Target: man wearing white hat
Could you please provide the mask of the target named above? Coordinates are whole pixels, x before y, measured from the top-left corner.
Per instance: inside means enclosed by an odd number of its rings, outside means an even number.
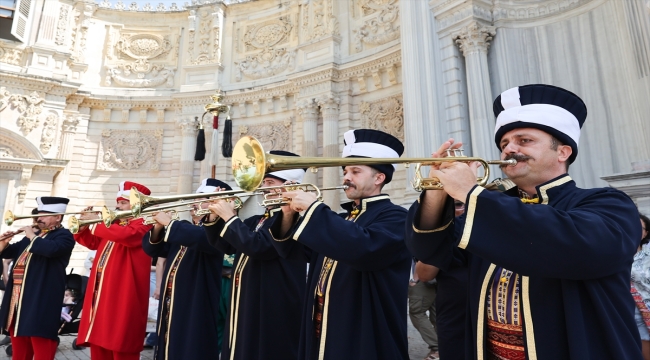
[[[302,310],[302,301],[305,289],[306,261],[303,247],[299,244],[287,247],[279,247],[272,238],[269,229],[273,224],[289,229],[298,215],[287,206],[266,208],[265,214],[253,216],[243,220],[238,217],[233,202],[218,201],[208,207],[213,213],[204,227],[210,242],[217,248],[228,254],[236,254],[232,275],[231,299],[230,312],[226,322],[221,355],[222,359],[258,360],[273,359],[296,359],[298,354],[298,343]],[[293,169],[273,172],[266,174],[263,180],[263,186],[278,186],[288,183],[301,183],[305,173],[305,169]],[[286,156],[299,156],[290,152],[274,150],[272,154]],[[277,223],[281,213],[286,214],[284,223]]]
[[[158,212],[153,217],[156,222],[152,230],[142,240],[143,249],[149,256],[167,259],[160,287],[160,299],[157,330],[158,339],[155,348],[154,360],[175,359],[218,359],[220,350],[215,344],[218,337],[217,327],[220,303],[223,253],[210,245],[203,229],[203,216],[194,214],[199,208],[196,203],[191,211],[192,221],[174,220],[169,212]],[[208,178],[203,180],[196,193],[211,194],[218,191],[231,190],[229,185],[217,179]],[[205,209],[207,204],[200,204]]]
[[[568,174],[568,167],[576,158],[581,127],[587,116],[586,106],[578,96],[566,90],[548,85],[525,85],[505,91],[493,102],[496,119],[495,141],[504,159],[517,159],[517,165],[504,167],[503,171],[517,186],[504,192],[487,191],[476,185],[476,165],[457,162],[444,162],[432,168],[431,175],[440,179],[445,191],[426,191],[408,212],[406,241],[410,249],[421,261],[446,270],[457,252],[463,252],[469,269],[469,312],[466,318],[466,353],[477,359],[641,359],[639,334],[634,321],[634,302],[630,294],[630,268],[641,231],[635,205],[626,194],[611,188],[579,189]],[[466,203],[466,214],[454,219],[453,199]],[[434,153],[434,157],[444,156],[444,149],[460,147],[451,138]]]
[[[406,213],[405,209],[392,203],[388,195],[382,193],[383,186],[391,181],[396,167],[390,164],[350,165],[343,168],[343,183],[349,187],[344,191],[351,202],[341,206],[347,211],[341,215],[334,212],[311,193],[297,191],[284,193],[284,197],[291,198],[291,208],[305,214],[289,233],[278,227],[271,228],[277,241],[289,241],[304,245],[311,250],[310,269],[304,307],[299,359],[383,359],[387,360],[408,359],[407,325],[407,291],[411,259],[403,240],[403,229]],[[359,129],[344,133],[343,158],[399,158],[404,150],[403,144],[393,136],[377,130]]]
[[[0,324],[3,330],[8,331],[11,337],[14,359],[54,359],[57,346],[57,337],[60,326],[61,306],[66,286],[66,269],[75,243],[71,233],[60,224],[64,215],[47,215],[53,213],[65,213],[69,199],[58,197],[37,197],[39,217],[35,219],[40,232],[37,236],[32,226],[21,227],[26,236],[19,242],[8,244],[9,240],[0,242],[1,256],[5,259],[13,259],[14,266],[7,283],[7,289],[0,308]]]

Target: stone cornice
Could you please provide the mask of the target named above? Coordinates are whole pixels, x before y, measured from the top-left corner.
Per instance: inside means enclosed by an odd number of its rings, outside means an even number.
[[[293,83],[289,83],[273,87],[267,87],[255,89],[244,92],[230,91],[225,94],[223,103],[228,104],[238,104],[256,101],[263,99],[290,95],[298,92],[298,87]]]
[[[78,84],[67,83],[67,82],[39,76],[26,74],[19,74],[0,70],[0,84],[8,88],[19,88],[29,92],[34,91],[42,92],[48,94],[67,97],[75,93],[78,89]]]
[[[173,99],[163,100],[159,99],[155,100],[135,100],[131,97],[112,97],[102,98],[90,97],[84,99],[78,107],[85,107],[103,109],[121,109],[125,110],[132,109],[157,109],[161,110],[166,109],[176,109],[181,106]]]
[[[501,27],[529,27],[547,24],[558,21],[590,11],[609,0],[543,0],[545,1],[533,0],[521,1],[516,5],[511,4],[511,2],[502,0],[496,0],[493,11],[493,17],[494,25]]]
[[[365,63],[341,69],[339,77],[342,78],[348,78],[355,77],[376,71],[397,64],[401,64],[401,50],[399,47],[397,50],[391,53]]]

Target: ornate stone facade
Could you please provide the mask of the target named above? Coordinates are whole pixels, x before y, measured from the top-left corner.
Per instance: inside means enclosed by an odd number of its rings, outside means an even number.
[[[102,137],[97,164],[97,169],[107,171],[130,170],[158,170],[162,148],[162,138],[163,132],[160,130],[141,130],[137,131],[104,129],[102,132]]]
[[[216,130],[205,115],[207,160],[195,162],[197,123],[217,88],[224,94],[221,102],[231,107],[233,143],[242,135],[258,136],[266,148],[288,150],[304,156],[340,157],[341,135],[349,129],[365,127],[386,131],[405,141],[407,157],[424,157],[450,136],[465,143],[466,154],[490,158],[498,155],[493,139],[492,99],[505,89],[530,82],[543,82],[565,87],[583,96],[591,112],[581,140],[581,155],[571,168],[572,176],[582,187],[605,185],[600,177],[637,170],[650,156],[646,141],[650,127],[642,115],[650,112],[650,58],[650,17],[645,0],[547,0],[533,1],[487,0],[269,0],[247,1],[191,0],[170,5],[114,0],[47,0],[48,13],[32,20],[33,35],[27,43],[0,40],[0,188],[8,188],[4,207],[20,213],[34,206],[34,197],[54,194],[71,197],[71,212],[90,205],[112,204],[115,186],[126,177],[147,185],[158,194],[192,193],[201,179],[213,175],[231,183],[230,162],[221,152],[226,116],[220,116]],[[386,190],[398,204],[407,205],[418,195],[410,189],[409,173],[400,167]],[[340,169],[332,168],[307,174],[309,181],[323,187],[340,183]],[[334,209],[338,205],[339,197],[333,193],[325,198]],[[612,126],[611,114],[618,114]]]

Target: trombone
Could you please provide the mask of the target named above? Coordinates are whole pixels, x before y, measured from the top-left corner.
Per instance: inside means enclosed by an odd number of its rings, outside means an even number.
[[[27,215],[16,215],[10,210],[6,210],[4,214],[4,221],[6,225],[10,226],[17,220],[19,220],[31,218],[35,218],[47,216],[68,215],[75,215],[84,213],[97,212],[97,213],[101,211],[84,211],[80,212],[62,213],[54,213]]]
[[[159,196],[155,197],[142,194],[136,188],[131,188],[130,193],[130,200],[131,209],[130,211],[134,217],[138,217],[144,210],[152,206],[172,202],[178,202],[184,200],[191,200],[199,198],[210,198],[210,200],[225,199],[232,198],[237,195],[242,195],[247,191],[241,190],[234,190],[209,193],[197,193],[177,195]],[[204,199],[200,201],[202,202],[209,201]],[[176,206],[182,206],[182,204]]]
[[[330,158],[282,156],[265,153],[261,143],[252,136],[244,136],[236,144],[233,150],[232,161],[232,173],[238,186],[245,191],[253,191],[259,188],[266,173],[272,171],[301,168],[312,168],[357,165],[393,164],[402,163],[407,167],[412,163],[419,164],[416,167],[417,175],[412,185],[416,191],[442,189],[442,185],[437,178],[425,178],[421,176],[419,168],[423,165],[429,165],[440,162],[451,162],[455,161],[466,162],[480,162],[484,169],[484,175],[477,178],[477,185],[484,186],[488,183],[490,171],[488,165],[516,165],[516,160],[485,160],[481,158],[463,156],[461,151],[451,150],[453,156],[441,158]]]

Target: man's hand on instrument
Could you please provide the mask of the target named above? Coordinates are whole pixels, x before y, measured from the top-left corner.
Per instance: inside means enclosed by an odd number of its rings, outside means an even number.
[[[25,232],[25,236],[31,240],[35,235],[36,235],[32,226],[26,226],[21,228],[20,229],[20,230]]]
[[[477,183],[477,170],[480,165],[478,162],[467,163],[461,162],[444,162],[440,165],[438,170],[433,170],[432,175],[438,178],[443,185],[443,189],[450,196],[455,199],[465,202],[467,195]]]
[[[165,212],[161,211],[154,214],[153,217],[157,224],[159,224],[163,226],[167,226],[172,220],[172,216],[170,212]]]
[[[445,150],[452,149],[457,149],[461,148],[463,144],[461,142],[455,143],[455,139],[451,138],[444,143],[439,147],[439,149],[432,153],[431,156],[433,158],[442,158],[447,157],[447,151]],[[439,169],[440,165],[445,162],[439,162],[430,166],[430,170],[429,177],[436,177],[432,172]]]
[[[235,209],[235,205],[236,205],[234,201],[229,201],[222,199],[212,202],[208,207],[210,212],[227,221],[229,219],[237,214]],[[211,215],[210,220],[214,221]]]
[[[88,206],[81,211],[84,211],[80,214],[79,219],[82,220],[88,220],[99,219],[101,216],[96,212],[91,212],[93,208],[93,206]]]
[[[295,191],[289,191],[291,192],[286,192],[282,195],[289,200],[289,205],[291,209],[297,212],[302,212],[309,208],[313,203],[317,201],[317,196],[313,192]]]
[[[296,211],[292,209],[290,204],[288,203],[285,205],[281,206],[281,212],[282,210],[284,216],[286,217],[290,217],[292,218],[296,212]],[[284,185],[288,185],[288,186],[297,184],[297,182],[289,180],[284,183]],[[286,191],[280,194],[279,193],[279,197],[284,197],[284,193],[286,193]]]

